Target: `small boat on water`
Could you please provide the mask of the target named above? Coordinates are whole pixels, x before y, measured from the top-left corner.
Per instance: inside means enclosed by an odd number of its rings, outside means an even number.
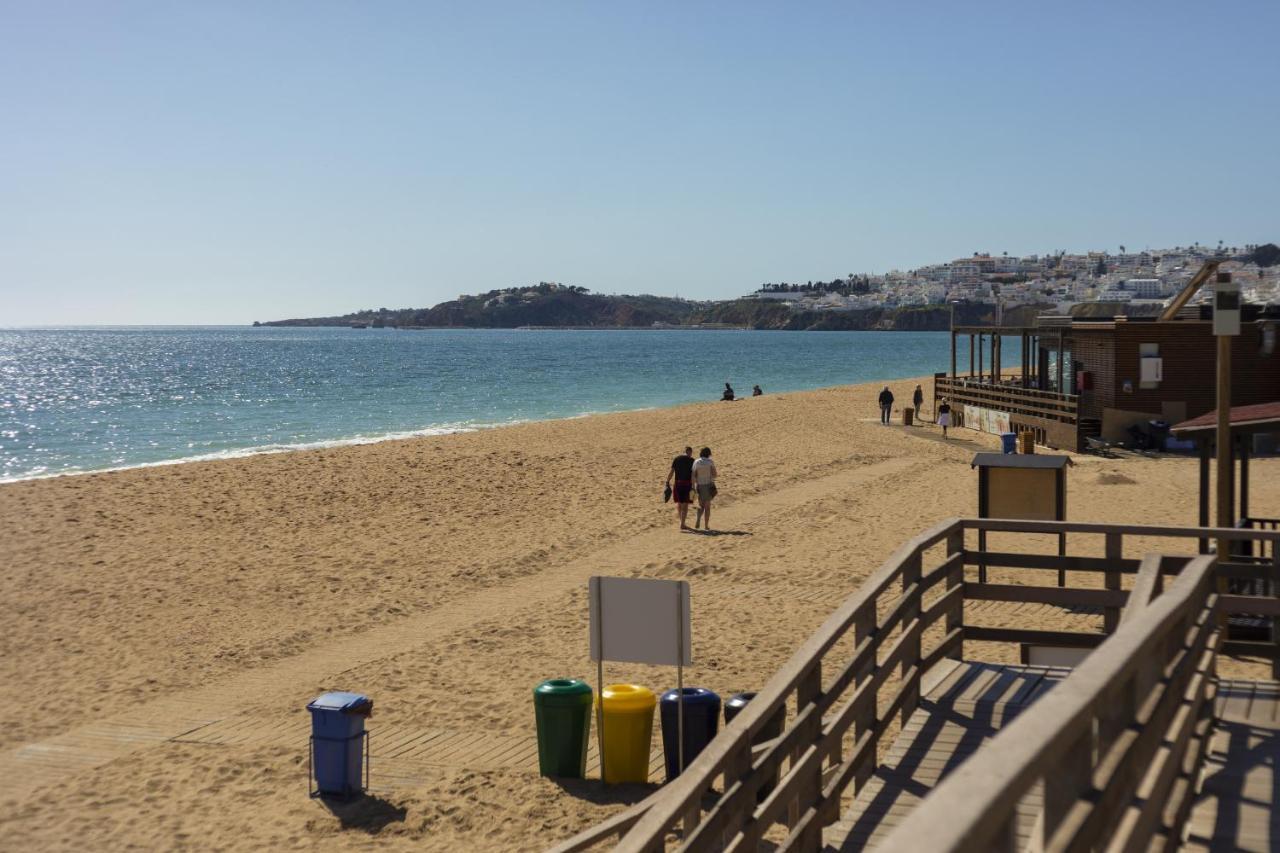
[[[351,328],[356,329],[363,329],[367,328],[367,323],[352,322],[350,325]]]

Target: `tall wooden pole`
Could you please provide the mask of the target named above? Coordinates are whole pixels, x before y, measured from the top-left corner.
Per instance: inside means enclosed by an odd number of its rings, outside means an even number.
[[[1231,508],[1233,487],[1232,476],[1234,464],[1232,457],[1232,438],[1230,432],[1231,384],[1231,336],[1219,334],[1217,342],[1217,368],[1216,487],[1216,526],[1223,528],[1232,527]],[[1229,556],[1229,541],[1220,537],[1217,542],[1218,560],[1226,560]]]

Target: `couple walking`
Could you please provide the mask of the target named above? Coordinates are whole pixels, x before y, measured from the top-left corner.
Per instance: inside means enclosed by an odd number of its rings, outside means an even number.
[[[666,479],[666,489],[671,491],[674,478],[674,496],[680,530],[688,530],[687,515],[692,493],[696,487],[699,504],[695,524],[695,529],[704,525],[706,530],[710,530],[711,504],[717,492],[715,481],[718,473],[709,447],[701,448],[699,456],[695,461],[692,447],[686,447],[683,454],[673,460]]]

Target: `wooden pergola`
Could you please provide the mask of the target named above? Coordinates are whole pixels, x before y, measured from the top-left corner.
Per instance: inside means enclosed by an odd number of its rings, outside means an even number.
[[[1065,362],[1061,355],[1066,348],[1070,328],[1069,323],[1064,325],[1007,326],[1001,325],[951,326],[951,378],[958,377],[957,338],[967,335],[969,340],[968,378],[981,382],[1000,384],[1002,365],[1002,340],[1008,337],[1018,337],[1021,343],[1020,386],[1044,390],[1050,374],[1048,352],[1058,352],[1055,389],[1064,394]]]

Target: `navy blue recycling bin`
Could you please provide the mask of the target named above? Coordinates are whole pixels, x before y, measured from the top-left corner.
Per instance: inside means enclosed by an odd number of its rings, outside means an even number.
[[[1011,432],[1005,432],[1000,434],[1002,446],[1002,452],[1005,454],[1015,454],[1017,449],[1016,445],[1017,437],[1015,433]]]
[[[685,767],[689,766],[717,733],[721,708],[721,699],[717,694],[705,688],[686,686],[683,690],[684,723],[683,728],[684,755],[683,762]],[[667,780],[671,781],[680,774],[678,723],[679,691],[672,689],[663,694],[660,701],[660,713]]]
[[[774,714],[762,727],[752,739],[752,746],[775,739],[783,734],[786,718],[786,706],[783,705],[776,710]],[[724,716],[726,725],[736,717],[757,694],[753,692],[745,692],[734,695],[724,703]],[[763,783],[757,793],[757,802],[762,802],[775,787],[778,774],[775,772],[773,781]]]
[[[363,793],[367,777],[365,720],[372,714],[373,703],[370,698],[361,694],[345,692],[330,692],[320,696],[307,705],[312,721],[310,752],[311,775],[315,784],[312,795],[347,798]]]

